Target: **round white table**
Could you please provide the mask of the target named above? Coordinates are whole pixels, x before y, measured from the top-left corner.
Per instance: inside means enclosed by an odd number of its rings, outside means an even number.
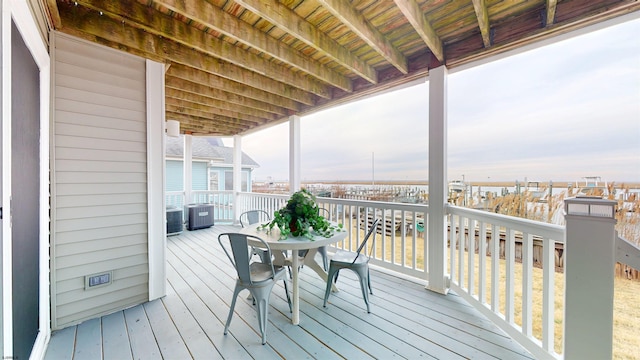
[[[315,259],[318,247],[330,245],[344,239],[348,235],[347,231],[336,231],[333,236],[327,238],[319,235],[315,235],[312,240],[305,237],[296,237],[290,236],[285,239],[280,240],[281,234],[279,229],[275,226],[268,234],[266,230],[257,230],[263,224],[257,223],[242,229],[240,233],[261,238],[268,244],[275,258],[273,263],[277,265],[285,265],[285,259],[283,255],[283,251],[287,252],[291,250],[291,255],[292,289],[293,294],[292,299],[292,324],[299,325],[299,266],[301,265],[300,258],[293,255],[298,253],[299,250],[309,250],[303,261],[304,265],[312,269],[326,282],[328,274],[324,270],[322,266]],[[261,246],[262,244],[258,242],[254,243],[250,241],[250,245]],[[338,224],[332,223],[331,225],[335,226]],[[337,291],[334,285],[333,290]]]

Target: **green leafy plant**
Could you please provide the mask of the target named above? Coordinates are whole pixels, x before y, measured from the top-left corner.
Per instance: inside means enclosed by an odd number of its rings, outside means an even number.
[[[261,225],[258,229],[266,229],[269,233],[274,227],[278,227],[281,233],[281,239],[286,239],[289,235],[296,236],[303,236],[313,240],[313,233],[326,237],[330,237],[334,235],[335,231],[342,231],[342,224],[333,227],[329,221],[319,214],[319,210],[315,196],[305,189],[303,189],[291,195],[286,206],[274,212],[273,220],[268,223]]]

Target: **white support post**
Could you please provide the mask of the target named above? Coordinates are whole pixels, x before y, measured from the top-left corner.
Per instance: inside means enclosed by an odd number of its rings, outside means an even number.
[[[146,59],[147,133],[147,168],[148,216],[148,245],[149,267],[149,301],[162,297],[166,295],[166,241],[165,182],[165,140],[164,71],[164,64]]]
[[[290,193],[292,194],[301,188],[301,156],[300,135],[301,131],[300,126],[300,116],[289,116],[290,130],[290,134],[289,139],[290,143],[289,152],[289,177]]]
[[[192,135],[186,134],[184,137],[183,167],[183,185],[185,200],[185,205],[189,205],[192,201],[191,197],[192,185]]]
[[[427,251],[428,261],[427,265],[428,275],[428,282],[427,289],[444,294],[448,292],[448,283],[446,275],[446,259],[447,235],[446,231],[447,179],[447,70],[444,65],[429,71],[429,173],[428,177],[429,185],[429,211],[427,232],[428,236]]]
[[[589,197],[579,197],[565,200],[565,218],[566,222],[565,257],[564,354],[565,359],[612,359],[613,323],[613,302],[614,290],[615,242],[616,237],[615,228],[615,201]]]
[[[242,181],[241,177],[242,159],[242,151],[241,136],[236,135],[232,138],[234,139],[233,162],[233,200],[234,222],[237,226],[239,223],[239,219],[241,212],[239,201],[239,194],[242,190],[241,185]]]

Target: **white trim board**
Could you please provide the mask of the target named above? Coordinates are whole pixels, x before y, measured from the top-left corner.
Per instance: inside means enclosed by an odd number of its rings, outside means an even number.
[[[164,87],[164,64],[146,60],[146,79],[147,133],[147,156],[148,230],[149,284],[149,301],[162,297],[166,294],[166,260],[165,251],[166,247],[165,184],[165,134]]]
[[[11,217],[10,209],[11,185],[11,120],[12,116],[11,99],[11,21],[15,24],[40,71],[40,177],[39,212],[40,216],[39,229],[39,289],[39,330],[30,358],[43,358],[50,336],[49,273],[49,135],[50,95],[50,59],[46,44],[42,40],[36,23],[26,2],[22,0],[2,0],[2,9],[2,124],[2,206],[5,210],[3,216],[5,220]],[[13,353],[13,339],[12,296],[10,291],[2,291],[2,343],[0,350],[3,358]],[[2,221],[2,289],[12,289],[12,263],[11,259],[12,249],[11,226],[10,221]]]

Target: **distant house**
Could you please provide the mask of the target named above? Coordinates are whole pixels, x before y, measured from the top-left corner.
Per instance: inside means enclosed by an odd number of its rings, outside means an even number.
[[[192,137],[192,191],[205,190],[233,190],[233,147],[225,147],[220,138],[212,137]],[[179,137],[167,137],[165,157],[166,165],[166,191],[184,191],[183,171],[184,137]],[[243,152],[241,162],[242,166],[241,171],[242,180],[241,191],[246,192],[251,192],[252,170],[260,166],[251,158]]]

